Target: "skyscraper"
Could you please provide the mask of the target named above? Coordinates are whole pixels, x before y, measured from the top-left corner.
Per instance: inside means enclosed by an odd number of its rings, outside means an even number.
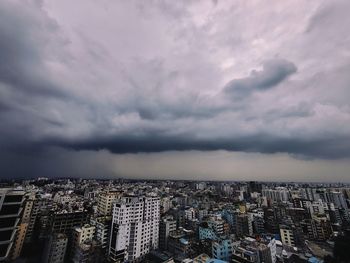
[[[140,258],[152,250],[158,248],[159,230],[160,202],[159,197],[144,197],[128,196],[120,199],[114,204],[109,252],[110,259],[116,262],[122,262],[125,260],[132,261]]]

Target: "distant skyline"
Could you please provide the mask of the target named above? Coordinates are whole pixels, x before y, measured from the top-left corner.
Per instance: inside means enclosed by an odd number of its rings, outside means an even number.
[[[350,1],[345,0],[333,1],[255,1],[164,1],[20,0],[0,1],[0,178],[46,177],[137,178],[202,180],[315,181],[350,182]]]

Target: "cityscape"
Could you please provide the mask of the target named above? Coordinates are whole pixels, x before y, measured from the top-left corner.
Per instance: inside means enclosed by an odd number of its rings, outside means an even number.
[[[227,262],[238,263],[349,262],[350,232],[350,185],[341,183],[281,183],[249,181],[245,182],[134,180],[121,179],[115,180],[59,179],[38,178],[30,180],[2,182],[0,192],[0,214],[1,260],[5,262],[98,262],[221,263]]]
[[[350,263],[350,0],[39,0],[0,0],[0,263]]]

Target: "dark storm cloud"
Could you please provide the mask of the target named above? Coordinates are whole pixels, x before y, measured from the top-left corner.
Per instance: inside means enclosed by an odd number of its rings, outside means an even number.
[[[195,138],[189,134],[181,136],[168,136],[147,134],[143,136],[137,136],[127,135],[118,137],[101,139],[96,138],[85,142],[74,142],[70,143],[62,142],[47,142],[47,145],[58,146],[68,149],[77,150],[92,150],[96,151],[106,149],[110,150],[111,152],[120,154],[127,153],[177,151],[195,150],[202,151],[209,151],[222,150],[244,152],[258,152],[271,154],[280,153],[289,153],[299,158],[310,159],[308,158],[334,159],[350,157],[350,139],[347,135],[341,138],[317,138],[310,140],[299,138],[279,138],[273,137],[267,134],[259,134],[252,136],[243,136],[234,138],[218,139],[201,139]],[[342,140],[342,143],[337,143]]]
[[[293,63],[283,59],[273,59],[273,60],[264,61],[262,70],[260,71],[253,70],[248,78],[237,79],[231,80],[225,87],[225,92],[229,95],[235,98],[241,99],[249,95],[255,91],[262,91],[267,90],[274,87],[279,84],[284,80],[290,75],[296,72],[297,68]]]
[[[257,20],[247,20],[245,6],[222,1],[209,5],[177,1],[176,3],[140,5],[128,1],[111,4],[108,9],[94,2],[85,2],[93,12],[88,15],[81,12],[79,4],[63,1],[0,1],[0,166],[2,171],[9,172],[16,163],[23,164],[23,168],[16,167],[18,173],[40,172],[47,154],[54,159],[60,155],[51,148],[60,147],[71,153],[89,150],[92,155],[105,150],[115,154],[197,150],[206,152],[220,150],[267,154],[284,153],[301,158],[339,159],[350,157],[349,62],[349,39],[344,37],[350,22],[346,13],[347,3],[319,5],[317,1],[300,6],[291,1],[288,8],[278,1],[268,8],[264,3],[250,3],[248,10],[257,10]],[[321,32],[327,34],[328,40],[323,39]],[[236,10],[237,14],[233,16],[230,10]]]

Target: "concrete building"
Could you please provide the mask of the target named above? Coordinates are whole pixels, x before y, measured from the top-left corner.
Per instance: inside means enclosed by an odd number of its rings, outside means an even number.
[[[335,192],[335,191],[330,193],[331,197],[331,201],[334,203],[335,207],[342,209],[346,209],[348,208],[345,197],[344,196],[342,192]]]
[[[167,213],[165,212],[169,211],[170,208],[172,208],[172,202],[169,197],[165,197],[161,198],[160,204],[161,208],[161,213]]]
[[[90,220],[90,224],[94,226],[95,226],[95,237],[94,235],[95,240],[99,242],[101,245],[102,249],[107,251],[109,242],[110,231],[111,227],[112,217],[110,216],[100,216],[102,217],[91,218]]]
[[[91,241],[86,241],[75,248],[75,252],[73,257],[72,259],[73,263],[99,263],[106,262],[102,251],[101,246],[98,242],[94,240],[89,240]]]
[[[192,246],[194,238],[194,232],[183,228],[179,228],[179,229],[170,233],[168,241],[168,250],[175,255],[180,258],[185,258],[193,256],[193,252]]]
[[[116,200],[120,198],[121,194],[119,191],[107,191],[103,192],[98,195],[98,199],[97,203],[98,203],[97,207],[97,211],[100,216],[108,216],[112,215],[113,205]]]
[[[253,217],[247,214],[239,214],[237,215],[236,216],[236,234],[239,236],[249,236],[253,235]]]
[[[192,207],[185,210],[185,218],[188,220],[194,220],[196,217],[196,212],[194,208]]]
[[[289,200],[291,196],[289,190],[285,188],[281,187],[277,187],[276,189],[263,189],[262,192],[262,196],[266,197],[270,200],[277,202],[285,202]]]
[[[99,256],[102,260],[101,255],[102,257],[102,251],[101,244],[94,240],[95,233],[96,227],[88,224],[81,227],[75,227],[73,231],[73,237],[72,235],[73,242],[73,246],[72,261],[75,263],[97,262]]]
[[[85,226],[79,227],[75,227],[73,231],[73,244],[81,244],[89,240],[89,241],[93,239],[95,232],[95,226],[92,226],[88,224],[83,225]]]
[[[11,255],[11,259],[14,260],[20,256],[23,246],[27,232],[31,217],[31,212],[33,207],[33,203],[31,195],[27,195],[24,202],[24,206],[21,219],[19,224],[17,228],[16,236],[14,245],[12,249]]]
[[[2,188],[0,191],[0,261],[4,260],[9,259],[11,249],[12,249],[15,239],[17,227],[20,220],[20,216],[22,211],[22,207],[24,199],[24,191],[20,190],[16,190],[9,188]]]
[[[66,211],[62,210],[64,211],[60,211],[52,212],[50,215],[50,221],[49,226],[51,230],[51,232],[58,233],[70,234],[74,227],[83,225],[87,223],[87,212],[83,210],[71,211]]]
[[[252,238],[248,237],[244,239],[233,244],[232,262],[236,263],[240,262],[245,263],[249,262],[260,263],[276,263],[276,243],[275,239],[266,239],[258,241]]]
[[[159,197],[146,197],[126,196],[117,201],[114,205],[112,223],[111,236],[109,250],[109,256],[112,261],[135,261],[141,258],[152,250],[158,248],[159,234],[160,202]]]
[[[168,239],[169,235],[171,232],[176,230],[176,220],[174,220],[172,216],[167,217],[161,219],[159,226],[159,247],[164,250],[167,250],[168,248]]]
[[[229,225],[220,217],[218,216],[215,216],[208,218],[206,222],[202,222],[199,226],[198,230],[199,232],[199,239],[202,240],[210,239],[211,240],[218,240],[219,237],[227,233],[225,225]]]
[[[216,259],[227,261],[229,262],[231,259],[233,250],[232,243],[232,239],[228,238],[227,239],[223,239],[216,241],[215,240],[212,244],[212,256]]]
[[[290,228],[285,226],[281,226],[280,229],[281,240],[283,244],[294,247],[295,245],[293,232]]]
[[[26,203],[32,202],[30,215],[27,229],[24,242],[27,243],[31,241],[33,237],[33,234],[36,221],[38,213],[39,213],[39,206],[38,199],[35,192],[29,194],[28,198],[26,198]]]
[[[55,233],[50,237],[45,249],[43,262],[46,263],[61,263],[65,262],[65,258],[68,241],[68,239],[66,235],[61,233]]]

